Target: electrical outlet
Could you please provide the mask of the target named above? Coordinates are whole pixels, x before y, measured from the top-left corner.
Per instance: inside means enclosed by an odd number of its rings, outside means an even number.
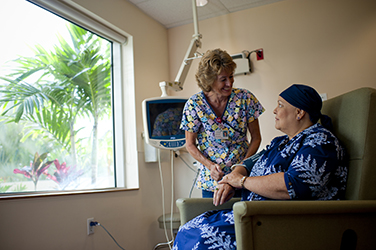
[[[263,60],[264,59],[264,55],[262,47],[260,50],[259,48],[256,52],[257,58],[257,60]]]
[[[94,222],[94,218],[88,218],[87,221],[87,235],[94,234],[94,226],[91,226],[90,223],[93,222]]]

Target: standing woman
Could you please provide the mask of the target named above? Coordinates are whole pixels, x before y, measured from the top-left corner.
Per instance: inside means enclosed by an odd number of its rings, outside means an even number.
[[[184,107],[182,120],[181,129],[185,130],[186,142],[186,147],[188,151],[200,164],[200,173],[196,185],[197,188],[202,189],[202,194],[203,198],[213,197],[213,193],[217,186],[217,182],[221,180],[223,176],[231,172],[230,167],[234,164],[238,163],[256,153],[261,142],[261,136],[259,126],[258,118],[265,110],[253,94],[249,90],[233,88],[234,78],[233,74],[235,70],[236,66],[231,56],[225,51],[218,49],[207,51],[203,56],[200,62],[196,75],[197,82],[202,91],[191,96]],[[227,185],[227,192],[235,193],[235,189]],[[247,136],[247,131],[249,131],[251,136],[250,144]],[[235,196],[240,196],[240,194],[235,194]]]

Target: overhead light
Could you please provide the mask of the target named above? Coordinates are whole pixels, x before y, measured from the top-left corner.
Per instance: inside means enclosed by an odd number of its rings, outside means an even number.
[[[208,0],[196,0],[196,5],[199,7],[205,6],[208,2]]]

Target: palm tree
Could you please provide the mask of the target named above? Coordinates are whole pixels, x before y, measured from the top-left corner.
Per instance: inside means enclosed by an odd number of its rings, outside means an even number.
[[[2,115],[8,122],[13,122],[18,123],[21,119],[29,122],[26,131],[24,138],[39,133],[42,129],[44,133],[48,133],[48,138],[57,142],[69,152],[70,145],[67,141],[67,137],[69,133],[69,127],[65,121],[69,121],[71,119],[62,107],[61,100],[57,99],[58,95],[56,92],[62,92],[56,89],[52,90],[48,84],[37,84],[34,86],[18,79],[14,80],[7,78],[1,77],[1,79],[6,80],[9,84],[0,86],[0,91],[4,96],[0,99],[0,103],[4,108]]]
[[[11,113],[9,120],[18,123],[21,119],[26,120],[39,127],[39,130],[30,130],[28,134],[38,133],[42,130],[59,143],[73,157],[73,165],[77,164],[76,137],[77,129],[75,130],[76,121],[78,116],[93,118],[91,161],[92,175],[92,183],[96,183],[98,132],[98,121],[101,116],[108,115],[111,104],[111,77],[110,44],[92,33],[72,24],[68,24],[68,28],[71,38],[71,44],[58,34],[59,44],[54,46],[53,51],[46,51],[42,46],[38,45],[33,49],[35,56],[27,58],[20,58],[16,60],[19,66],[17,70],[6,77],[1,78],[9,83],[0,86],[0,92],[3,93],[0,103],[4,110],[3,115]],[[33,83],[28,83],[31,79],[33,79]]]
[[[108,59],[110,54],[110,46],[103,46],[103,39],[96,38],[94,34],[71,24],[70,33],[73,46],[69,47],[68,44],[64,44],[64,40],[60,40],[63,49],[68,47],[75,50],[70,53],[77,55],[76,60],[72,60],[72,57],[67,58],[70,64],[69,68],[72,71],[60,71],[59,73],[70,78],[69,84],[74,86],[81,102],[79,106],[83,105],[82,110],[85,114],[93,118],[92,139],[92,155],[91,159],[92,179],[92,183],[96,182],[97,169],[98,161],[97,157],[98,153],[98,124],[100,116],[108,115],[111,105],[111,64]]]

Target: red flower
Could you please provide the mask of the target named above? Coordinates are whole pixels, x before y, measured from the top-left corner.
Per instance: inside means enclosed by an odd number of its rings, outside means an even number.
[[[44,173],[47,177],[48,178],[54,181],[59,184],[60,188],[60,189],[64,189],[73,181],[83,174],[83,170],[76,171],[76,167],[67,167],[65,162],[64,161],[61,165],[57,159],[55,159],[54,162],[56,169],[53,175],[49,174],[46,170]]]
[[[41,155],[39,155],[37,151],[34,156],[34,160],[31,164],[30,162],[30,167],[26,166],[21,169],[14,169],[13,173],[18,174],[22,174],[26,177],[30,179],[34,182],[35,190],[36,190],[37,183],[41,174],[45,172],[50,166],[52,162],[53,161],[48,161],[44,163],[43,162],[47,157],[48,153],[47,152]]]

